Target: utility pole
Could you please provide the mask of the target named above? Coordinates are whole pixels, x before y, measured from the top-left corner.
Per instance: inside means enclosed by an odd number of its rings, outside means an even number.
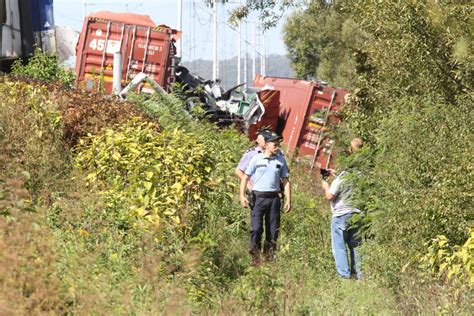
[[[178,30],[181,31],[182,31],[182,23],[183,5],[183,0],[178,0]],[[177,57],[181,58],[182,56],[182,41],[180,38],[177,43]]]
[[[192,52],[193,68],[193,72],[196,72],[196,53],[195,55],[196,47],[196,5],[195,0],[192,0],[192,11],[193,9],[192,18]]]
[[[245,30],[244,45],[245,43],[244,49],[244,78],[245,86],[243,87],[247,88],[248,87],[247,83],[248,79],[248,51],[247,49],[248,45],[247,40],[247,35],[248,31],[247,27],[248,25],[246,21],[245,24]]]
[[[218,0],[212,0],[212,11],[214,28],[214,32],[213,53],[213,57],[214,55],[213,62],[213,78],[214,82],[218,77],[219,73],[218,57],[218,53],[217,48],[218,48],[217,41],[218,34],[217,33],[218,28],[217,27],[217,4]]]
[[[258,40],[259,46],[259,55],[260,69],[259,74],[263,75],[263,65],[264,61],[263,54],[263,32],[259,26]]]
[[[266,37],[264,32],[262,29],[261,37],[262,45],[261,68],[261,75],[264,76],[266,75]]]
[[[253,23],[253,39],[252,44],[253,48],[252,61],[252,71],[253,75],[252,80],[255,78],[256,74],[256,23]]]
[[[237,84],[240,84],[241,82],[241,52],[242,46],[241,48],[241,43],[242,25],[241,21],[239,22],[238,33],[238,48],[237,67]],[[240,5],[242,5],[242,1],[240,0]]]
[[[238,35],[238,47],[237,66],[237,84],[240,84],[241,80],[241,24],[239,24]]]

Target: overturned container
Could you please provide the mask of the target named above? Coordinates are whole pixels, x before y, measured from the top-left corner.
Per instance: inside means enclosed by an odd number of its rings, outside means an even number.
[[[98,90],[102,89],[108,94],[113,92],[114,55],[120,55],[122,59],[121,67],[121,75],[120,80],[122,87],[140,73],[144,73],[166,90],[170,88],[170,84],[175,81],[175,41],[179,39],[180,32],[164,25],[156,25],[149,16],[126,13],[115,13],[103,11],[89,15],[85,18],[83,28],[76,47],[76,80],[89,90]],[[139,88],[146,92],[152,89],[146,84]]]
[[[279,99],[280,103],[277,132],[281,134],[288,150],[287,154],[292,155],[296,153],[300,156],[310,157],[312,164],[319,168],[327,168],[331,166],[333,161],[333,156],[334,141],[331,137],[331,129],[340,122],[339,112],[344,102],[347,91],[342,89],[330,87],[321,83],[303,80],[299,80],[290,78],[268,77],[257,75],[254,80],[254,87],[267,87],[276,90],[280,92]]]

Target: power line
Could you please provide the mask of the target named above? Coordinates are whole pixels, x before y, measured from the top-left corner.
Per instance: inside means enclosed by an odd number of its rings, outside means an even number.
[[[229,24],[224,20],[217,18],[217,21],[221,24],[222,24],[226,26],[230,29],[237,34],[239,34],[238,30],[236,30],[233,26]],[[212,13],[208,11],[209,10],[205,7],[202,7],[202,5],[198,3],[197,2],[197,6],[200,7],[201,10],[211,15],[212,17]],[[244,42],[248,45],[252,45],[252,43],[246,39],[244,37]],[[246,23],[253,24],[257,24],[257,22],[247,21],[244,22]],[[258,56],[262,56],[262,54],[261,53],[257,51]],[[242,35],[241,38],[242,40]]]

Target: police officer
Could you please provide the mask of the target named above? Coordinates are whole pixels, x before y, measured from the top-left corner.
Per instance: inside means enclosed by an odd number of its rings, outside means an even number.
[[[265,135],[266,135],[272,132],[269,128],[262,128],[258,131],[256,140],[257,146],[254,148],[244,153],[235,170],[235,174],[239,179],[240,182],[244,176],[246,168],[247,168],[249,163],[253,157],[260,153],[264,152],[265,148]],[[252,190],[252,182],[253,181],[249,180],[247,186],[247,190],[246,190],[250,204],[251,209],[253,205],[253,199],[250,193]]]
[[[241,158],[235,170],[235,174],[239,179],[240,182],[244,175],[244,173],[251,159],[258,154],[263,152],[265,149],[265,139],[264,135],[272,132],[269,128],[262,128],[258,131],[256,141],[257,145],[256,147],[245,152]],[[250,180],[248,186],[251,192],[251,182]]]
[[[265,136],[272,133],[271,129],[267,127],[264,127],[258,130],[256,141],[257,145],[256,147],[245,152],[241,158],[235,170],[235,174],[238,178],[240,183],[242,179],[245,173],[244,173],[251,159],[258,154],[265,151]],[[246,191],[248,200],[249,200],[249,205],[251,209],[253,205],[253,197],[251,193],[252,189],[252,178],[248,182]],[[282,151],[278,150],[278,155],[284,156]],[[281,199],[283,200],[283,194],[280,195]]]
[[[251,209],[250,238],[250,250],[253,265],[258,266],[260,262],[261,241],[263,232],[263,221],[265,218],[265,242],[264,249],[265,257],[268,261],[272,261],[276,245],[280,224],[280,214],[281,204],[280,196],[281,192],[280,185],[282,181],[286,199],[284,207],[285,212],[289,212],[291,208],[291,193],[287,163],[283,155],[279,154],[279,146],[281,137],[272,132],[264,135],[265,143],[265,151],[256,155],[251,159],[242,179],[240,185],[240,199],[241,205],[245,208],[249,207],[249,201],[245,195],[245,191],[248,185],[249,179],[252,179],[252,194],[254,198],[254,205]]]

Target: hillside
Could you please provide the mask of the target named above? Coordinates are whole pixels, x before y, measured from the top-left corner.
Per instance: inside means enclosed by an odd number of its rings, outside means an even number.
[[[370,313],[397,314],[401,306],[407,314],[431,307],[422,303],[415,306],[399,303],[398,296],[405,297],[405,293],[395,293],[372,274],[370,266],[365,267],[366,279],[358,282],[336,279],[331,252],[329,229],[331,215],[326,201],[321,197],[315,176],[308,173],[305,162],[292,162],[293,212],[283,216],[277,261],[257,268],[249,267],[250,257],[247,251],[249,214],[237,202],[233,170],[242,152],[250,145],[244,136],[231,129],[220,130],[205,121],[191,120],[182,110],[180,100],[172,96],[136,97],[124,104],[100,96],[67,89],[60,85],[2,77],[0,84],[1,105],[0,120],[1,171],[0,176],[2,216],[0,223],[0,313],[30,314],[49,313],[96,314],[221,313],[230,314],[253,313]],[[451,296],[441,288],[434,297],[425,291],[432,283],[417,286],[413,298],[426,303]],[[467,297],[461,296],[455,310],[467,311]]]
[[[294,72],[291,67],[289,59],[285,56],[272,54],[267,56],[266,71],[266,76],[287,77],[291,78],[294,77]],[[222,80],[223,85],[225,89],[229,89],[237,84],[237,57],[236,57],[219,62],[220,72],[220,77]],[[212,79],[212,67],[213,63],[212,60],[204,60],[201,59],[193,61],[184,61],[183,65],[188,68],[192,72],[206,79]],[[247,59],[248,75],[247,82],[251,83],[253,82],[252,69],[252,59],[249,54]],[[244,57],[241,60],[241,70],[242,82],[244,82]],[[256,68],[257,74],[260,73],[260,60],[256,60]]]

